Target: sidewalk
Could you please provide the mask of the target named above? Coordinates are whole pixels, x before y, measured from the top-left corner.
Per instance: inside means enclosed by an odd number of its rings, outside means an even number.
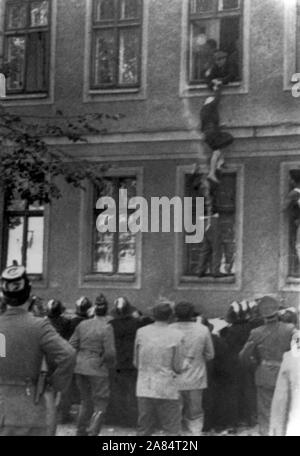
[[[125,428],[109,426],[104,426],[101,432],[100,436],[108,437],[119,436],[130,436],[134,437],[136,434],[136,430],[131,428]],[[244,427],[240,428],[236,434],[229,434],[225,431],[220,433],[210,433],[205,436],[259,436],[257,427],[249,428]],[[57,436],[76,436],[76,428],[75,424],[66,425],[58,425]]]

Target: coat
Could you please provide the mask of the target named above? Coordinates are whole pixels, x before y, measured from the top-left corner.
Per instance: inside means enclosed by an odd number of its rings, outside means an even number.
[[[166,399],[175,400],[179,399],[179,389],[178,376],[181,372],[183,367],[184,355],[183,341],[184,337],[182,333],[170,325],[163,322],[156,322],[138,330],[135,341],[134,364],[138,369],[137,392],[137,396],[156,399]]]
[[[107,317],[102,317],[96,316],[91,319],[86,320],[80,323],[76,328],[70,340],[70,344],[77,350],[77,357],[75,371],[76,374],[91,376],[105,377],[108,378],[109,374],[108,365],[114,362],[115,358],[115,345],[112,327],[108,323]]]
[[[253,345],[253,353],[259,363],[255,373],[255,382],[257,386],[271,389],[275,388],[276,381],[283,355],[287,351],[289,351],[292,337],[294,330],[294,325],[283,323],[276,320],[259,327],[251,331],[249,338],[244,347],[241,353],[241,357],[243,360],[243,353],[247,352],[249,345]]]
[[[50,323],[45,319],[37,318],[22,307],[8,308],[0,319],[0,332],[5,340],[5,357],[0,357],[0,435],[11,435],[5,429],[22,429],[23,435],[30,435],[30,429],[39,429],[42,435],[47,435],[47,408],[45,395],[42,396],[36,405],[35,401],[35,393],[43,358],[45,356],[48,366],[52,366],[49,382],[56,391],[63,391],[70,384],[75,363],[75,351],[65,340],[60,337]]]
[[[291,350],[290,352],[285,353],[278,376],[277,380],[271,408],[270,431],[270,436],[300,436],[299,416],[300,404],[300,357],[293,354]]]
[[[179,387],[181,391],[188,391],[208,388],[207,387],[207,378],[206,361],[212,360],[214,356],[214,349],[209,329],[205,326],[196,322],[176,322],[171,326],[183,333],[184,337],[184,357],[185,355],[183,372],[179,375]]]

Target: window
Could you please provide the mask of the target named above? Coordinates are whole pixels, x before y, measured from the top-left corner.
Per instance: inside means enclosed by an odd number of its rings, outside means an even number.
[[[299,73],[300,71],[300,0],[297,0],[296,9],[296,70],[295,72]]]
[[[221,63],[226,65],[224,71],[230,73],[230,82],[236,82],[241,81],[242,69],[242,32],[243,0],[189,0],[189,38],[188,67],[189,83],[194,84],[205,83],[208,70],[215,68],[218,72],[218,67]],[[226,61],[221,62],[215,51],[220,50],[224,52]]]
[[[142,29],[142,0],[94,0],[92,14],[92,56],[91,89],[135,88],[140,86],[141,45]]]
[[[44,229],[44,207],[36,205],[27,205],[26,202],[17,200],[7,206],[5,210],[5,222],[4,249],[5,267],[15,263],[25,266],[29,274],[41,275],[43,271]]]
[[[212,213],[217,213],[219,217],[205,218],[205,235],[202,243],[198,244],[188,244],[184,243],[184,259],[183,272],[184,276],[197,276],[206,277],[213,276],[216,278],[227,277],[232,277],[235,273],[236,243],[235,239],[236,211],[236,184],[237,178],[235,172],[229,172],[223,174],[221,182],[210,201],[213,205],[215,209]],[[185,196],[193,197],[195,198],[201,196],[205,198],[206,217],[209,201],[207,189],[203,184],[203,174],[196,177],[186,173],[185,178]]]
[[[96,228],[96,221],[99,214],[105,210],[96,209],[96,201],[102,196],[109,196],[114,199],[116,207],[116,226],[119,227],[119,223],[122,219],[126,221],[126,214],[119,214],[120,203],[119,190],[123,189],[127,191],[127,195],[128,199],[136,195],[136,177],[125,176],[127,177],[111,177],[106,179],[106,186],[105,191],[100,192],[95,189],[94,207],[93,234],[92,259],[92,272],[110,275],[118,274],[127,275],[136,273],[136,236],[128,231],[127,233],[117,231],[113,233],[100,233]],[[128,218],[127,227],[130,222],[130,216],[131,212],[129,208],[127,212]]]
[[[300,250],[297,249],[297,244],[299,243],[300,229],[299,225],[300,219],[300,210],[298,200],[298,193],[292,191],[295,187],[299,188],[300,178],[300,169],[295,170],[289,170],[289,191],[290,199],[286,194],[285,204],[285,208],[288,212],[288,236],[289,240],[288,245],[288,277],[300,278]]]
[[[7,94],[17,94],[48,93],[49,62],[50,54],[50,0],[36,1],[38,0],[29,0],[15,1],[6,1],[5,16],[4,58],[8,65],[9,71],[9,75],[7,79]]]

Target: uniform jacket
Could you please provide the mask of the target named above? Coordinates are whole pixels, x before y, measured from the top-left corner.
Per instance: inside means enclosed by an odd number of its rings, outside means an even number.
[[[270,435],[275,436],[300,436],[299,416],[300,404],[300,357],[294,356],[291,350],[285,354],[278,376],[272,403],[270,426]]]
[[[108,318],[96,316],[91,319],[81,322],[76,328],[70,340],[70,344],[77,350],[77,358],[76,362],[75,373],[83,375],[104,377],[108,377],[108,365],[114,361],[115,357],[115,345],[112,327],[108,323]]]
[[[155,323],[139,329],[136,336],[135,345],[134,364],[138,369],[137,392],[137,397],[143,397],[161,399],[170,399],[175,400],[179,398],[179,391],[178,376],[182,371],[184,356],[183,340],[184,338],[183,333],[179,331],[170,325],[160,322]]]
[[[255,373],[255,379],[256,385],[269,388],[274,388],[276,383],[277,377],[282,359],[284,353],[290,349],[291,340],[294,330],[294,325],[283,323],[279,321],[275,321],[259,327],[251,331],[249,338],[245,345],[243,351],[247,350],[248,344],[254,344],[254,353],[259,363]]]
[[[206,361],[212,360],[214,356],[214,349],[209,329],[205,326],[196,322],[178,322],[171,325],[176,329],[182,332],[184,336],[184,360],[183,371],[179,377],[179,387],[181,391],[190,390],[203,389],[207,387],[207,380]]]
[[[35,388],[40,372],[43,356],[45,356],[48,366],[52,366],[52,373],[50,381],[56,390],[61,391],[68,387],[71,380],[75,363],[75,351],[65,340],[60,337],[50,323],[45,319],[37,318],[23,308],[10,308],[0,317],[0,332],[5,338],[5,357],[0,357],[0,426],[46,427],[46,404],[45,399],[43,395],[38,404],[34,404]]]

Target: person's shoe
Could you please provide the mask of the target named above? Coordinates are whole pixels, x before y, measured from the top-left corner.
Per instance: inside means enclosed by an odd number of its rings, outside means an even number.
[[[94,412],[91,419],[89,428],[87,430],[89,436],[98,436],[101,430],[103,423],[104,417],[104,413],[101,411],[97,411],[99,412]]]

